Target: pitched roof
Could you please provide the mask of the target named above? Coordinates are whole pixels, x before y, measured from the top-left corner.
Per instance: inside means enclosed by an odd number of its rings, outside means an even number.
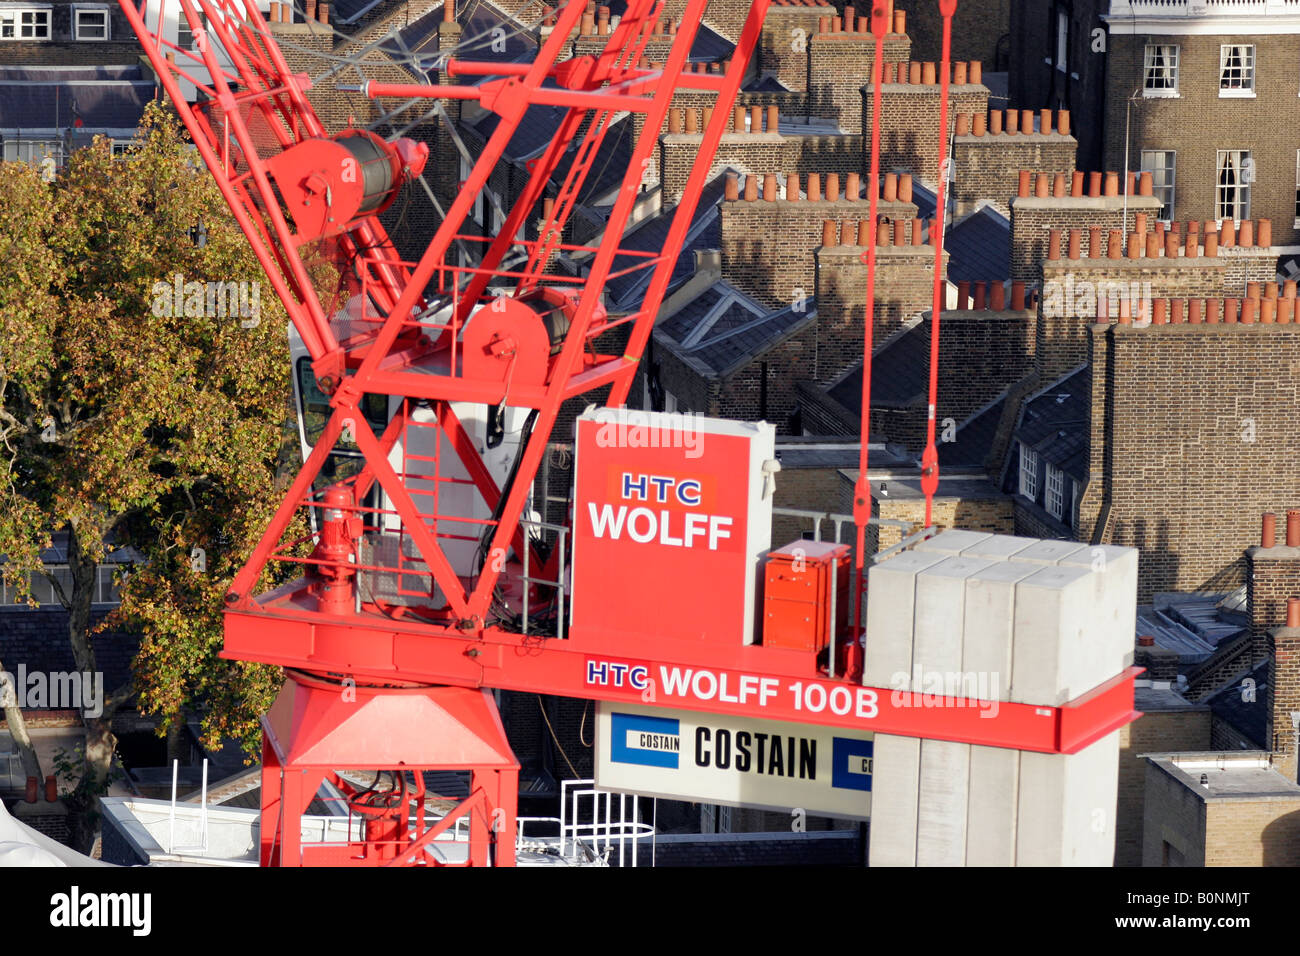
[[[973,415],[957,428],[955,441],[939,442],[938,454],[941,467],[972,468],[982,467],[991,447],[1005,408],[1006,396],[1005,392],[993,402]]]
[[[608,212],[608,207],[594,205],[605,198],[622,183],[631,164],[631,158],[636,143],[630,115],[614,122],[606,133],[591,163],[590,169],[579,194],[578,205],[583,208],[596,211],[598,216]],[[581,142],[575,142],[561,160],[551,178],[558,185],[562,183],[576,157]]]
[[[896,333],[874,351],[872,364],[871,401],[873,406],[884,407],[904,406],[920,400],[928,386],[925,371],[928,363],[929,339],[926,325],[917,322]],[[861,415],[862,366],[860,361],[826,390],[830,396],[857,415]]]
[[[719,280],[687,304],[659,322],[655,331],[656,341],[681,356],[688,356],[704,366],[708,373],[722,378],[753,361],[815,319],[815,302],[811,299],[776,310],[770,310],[727,283]]]
[[[703,188],[689,231],[671,276],[670,289],[694,274],[694,252],[699,250],[720,248],[721,237],[719,205],[724,191],[724,176],[720,175]],[[652,262],[649,258],[630,255],[615,256],[610,273],[632,270],[622,275],[614,275],[605,283],[609,310],[622,313],[632,312],[639,308],[652,274]],[[633,226],[620,243],[620,248],[635,252],[661,253],[676,211],[675,205]]]
[[[520,162],[533,158],[542,152],[551,141],[565,113],[567,108],[537,104],[527,109],[510,139],[504,152],[504,159]],[[479,134],[485,141],[492,136],[500,122],[498,114],[486,110],[482,115],[468,123],[469,127]],[[543,85],[550,88],[558,88],[554,82],[548,80]]]
[[[16,673],[20,665],[29,673],[71,673],[78,670],[69,641],[69,614],[61,605],[43,605],[37,609],[20,605],[0,608],[0,661],[9,673]],[[139,649],[140,635],[116,630],[108,630],[94,636],[93,641],[97,669],[104,674],[104,690],[107,694],[131,679],[131,663]],[[101,622],[111,609],[103,607],[92,608],[91,619],[92,627]]]
[[[990,207],[985,206],[956,224],[945,236],[944,245],[949,254],[948,277],[951,282],[996,280],[1004,281],[1010,278],[1010,259],[1011,237],[1010,222]]]
[[[1026,403],[1014,436],[1016,440],[1040,454],[1046,461],[1081,481],[1087,479],[1088,434],[1091,398],[1090,371],[1085,367],[1068,374],[1052,386],[1037,394]]]
[[[520,21],[496,9],[491,3],[465,3],[458,12],[458,19],[463,29],[462,40],[457,55],[463,58],[481,61],[510,63],[534,60],[538,47],[534,33],[523,28]]]
[[[1250,670],[1244,671],[1227,684],[1206,699],[1213,713],[1240,732],[1259,749],[1266,749],[1268,715],[1268,661],[1264,661]]]
[[[1223,595],[1215,594],[1169,592],[1154,595],[1151,605],[1139,607],[1137,613],[1137,636],[1149,635],[1153,637],[1157,646],[1177,653],[1180,669],[1186,670],[1209,659],[1212,655],[1238,638],[1246,631],[1249,622],[1244,613],[1225,608]]]

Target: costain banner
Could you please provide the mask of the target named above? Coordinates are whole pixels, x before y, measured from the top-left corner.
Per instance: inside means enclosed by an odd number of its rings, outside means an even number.
[[[802,810],[808,813],[859,819],[869,819],[873,765],[873,733],[635,705],[603,702],[597,704],[595,779],[598,788],[664,798],[784,811]]]
[[[753,642],[760,560],[770,543],[773,480],[771,466],[764,467],[774,456],[774,427],[681,414],[590,407],[576,422],[572,606],[572,627],[586,631],[633,632],[643,636],[696,640],[735,646]]]

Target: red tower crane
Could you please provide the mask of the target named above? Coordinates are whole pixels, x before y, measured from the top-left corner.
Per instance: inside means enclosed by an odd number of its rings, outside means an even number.
[[[1057,753],[1078,750],[1132,718],[1132,673],[1126,673],[1063,708],[1004,703],[992,720],[972,709],[907,709],[891,702],[890,691],[861,686],[860,627],[830,656],[758,644],[666,640],[639,633],[636,620],[612,634],[580,628],[531,635],[501,608],[517,597],[551,603],[562,616],[565,547],[545,548],[529,530],[529,496],[564,403],[608,387],[607,407],[624,404],[760,35],[769,0],[754,0],[723,73],[693,73],[687,64],[708,0],[686,0],[675,32],[657,31],[664,0],[631,0],[597,54],[565,58],[587,0],[565,2],[529,65],[448,60],[445,85],[367,83],[367,96],[474,100],[499,120],[418,263],[401,260],[377,217],[428,160],[425,145],[354,129],[329,134],[308,102],[309,78],[291,70],[256,5],[235,0],[176,0],[196,45],[182,50],[130,0],[121,6],[301,339],[331,411],[319,438],[252,556],[227,590],[225,657],[283,665],[290,679],[264,722],[261,849],[262,864],[433,864],[428,847],[450,827],[468,821],[471,864],[513,863],[518,768],[487,688],[637,702],[662,667],[706,668],[725,685],[772,687],[772,693],[692,698],[688,688],[658,688],[663,704]],[[675,90],[710,92],[717,100],[660,251],[624,249],[622,241]],[[477,237],[465,222],[528,110],[541,104],[562,110],[558,127],[495,236]],[[643,119],[602,236],[586,246],[562,240],[602,142],[623,112]],[[330,845],[303,844],[298,821],[325,779],[348,797],[347,837]],[[467,409],[486,407],[513,422],[519,446],[508,470],[489,464],[466,422]],[[428,829],[421,769],[471,770],[470,797]],[[644,301],[632,315],[611,317],[600,304],[606,280],[633,272],[649,274]],[[315,491],[324,464],[342,436],[355,444],[365,462],[356,474]],[[268,593],[256,593],[260,575],[271,560],[303,564],[303,577]],[[811,713],[793,687],[815,687],[848,706]],[[589,257],[585,276],[569,277],[548,268],[558,252]],[[300,508],[316,516],[310,542],[284,538]],[[858,490],[859,569],[871,502],[865,483]],[[338,287],[323,291],[312,270],[322,260],[339,273]],[[364,411],[375,396],[389,405],[387,424],[375,426]],[[465,266],[451,252],[458,243],[477,244],[482,256]],[[878,46],[889,26],[884,3],[871,13]],[[376,774],[365,789],[337,773],[357,767]],[[928,495],[938,483],[933,443],[926,457]],[[661,62],[646,62],[651,38],[669,47]],[[944,0],[946,78],[947,37],[956,0]],[[528,222],[540,219],[537,239],[521,240]],[[872,170],[878,170],[878,107]],[[870,368],[871,298],[865,367]],[[522,247],[523,264],[506,263]]]

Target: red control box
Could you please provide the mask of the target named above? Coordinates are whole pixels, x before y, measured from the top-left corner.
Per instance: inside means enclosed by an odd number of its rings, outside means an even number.
[[[848,621],[852,578],[851,551],[849,545],[806,540],[794,542],[769,553],[765,565],[763,601],[763,624],[762,641],[763,645],[818,652],[829,644],[833,625],[836,633],[842,633]]]

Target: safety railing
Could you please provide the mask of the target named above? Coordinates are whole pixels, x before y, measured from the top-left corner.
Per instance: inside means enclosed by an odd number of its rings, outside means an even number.
[[[640,798],[634,794],[618,793],[596,789],[594,779],[563,781],[561,786],[560,855],[590,853],[592,862],[600,861],[610,866],[612,851],[617,849],[617,866],[638,866],[640,841],[654,840],[655,826],[640,821]],[[583,804],[589,798],[591,802],[590,821],[584,821]]]

